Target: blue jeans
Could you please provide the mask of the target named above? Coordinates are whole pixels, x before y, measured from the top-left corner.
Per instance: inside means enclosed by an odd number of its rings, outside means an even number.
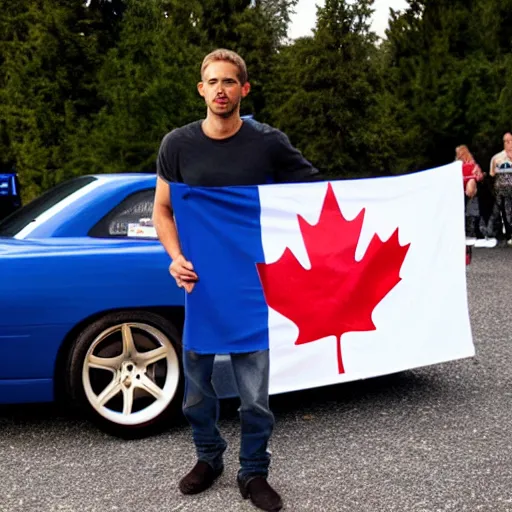
[[[266,449],[273,429],[274,417],[269,408],[269,350],[263,350],[241,354],[231,354],[232,366],[241,403],[239,411],[241,424],[240,464],[239,477],[244,479],[250,476],[258,475],[267,476],[270,462],[270,455]],[[207,462],[215,469],[220,469],[223,465],[223,454],[227,447],[226,441],[222,438],[217,425],[219,414],[219,402],[211,381],[215,356],[199,354],[191,351],[184,351],[185,393],[183,405],[183,412],[191,426],[198,459]]]

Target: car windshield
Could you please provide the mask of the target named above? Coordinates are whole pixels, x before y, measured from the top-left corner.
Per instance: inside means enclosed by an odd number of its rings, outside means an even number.
[[[83,176],[62,183],[54,187],[29,203],[11,214],[0,222],[0,237],[13,237],[42,214],[69,196],[97,179],[91,176]]]

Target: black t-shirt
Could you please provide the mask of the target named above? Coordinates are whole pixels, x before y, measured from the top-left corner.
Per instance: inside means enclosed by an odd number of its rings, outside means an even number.
[[[193,186],[210,187],[259,185],[267,183],[278,183],[316,181],[320,179],[319,173],[290,142],[286,135],[280,131],[265,124],[251,121],[245,122],[237,133],[227,139],[217,140],[207,137],[201,127],[202,121],[197,121],[169,132],[162,141],[157,160],[157,174],[168,182],[178,182]]]

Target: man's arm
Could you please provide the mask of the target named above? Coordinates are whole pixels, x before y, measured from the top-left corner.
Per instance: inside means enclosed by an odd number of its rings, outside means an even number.
[[[182,253],[173,213],[170,192],[170,188],[167,182],[158,176],[153,211],[153,222],[160,241],[172,260],[169,271],[179,287],[183,287],[190,294],[198,277],[194,270],[192,263],[186,260]]]
[[[182,254],[178,235],[173,213],[170,192],[169,184],[160,177],[157,177],[157,181],[153,211],[153,223],[160,241],[173,261]]]
[[[291,144],[287,136],[280,131],[276,130],[273,135],[273,159],[275,163],[275,177],[277,183],[324,181],[325,179],[313,165],[304,157],[300,151]]]
[[[168,177],[171,181],[175,181],[175,175],[173,167],[168,158],[167,145],[170,141],[166,136],[162,142],[157,161],[157,175],[158,173],[153,210],[153,223],[160,241],[172,260],[169,271],[179,287],[183,287],[190,294],[198,277],[194,270],[192,263],[186,260],[182,253],[172,207],[170,187],[167,181],[161,176]]]

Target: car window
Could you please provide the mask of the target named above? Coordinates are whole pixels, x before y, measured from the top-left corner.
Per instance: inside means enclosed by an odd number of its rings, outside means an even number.
[[[131,194],[112,210],[92,228],[88,234],[92,237],[103,238],[129,238],[156,239],[157,235],[152,223],[152,219],[155,188],[151,188]]]
[[[55,186],[40,196],[8,216],[0,222],[0,237],[13,237],[16,235],[45,212],[73,194],[96,180],[94,176],[84,176],[69,180]]]

